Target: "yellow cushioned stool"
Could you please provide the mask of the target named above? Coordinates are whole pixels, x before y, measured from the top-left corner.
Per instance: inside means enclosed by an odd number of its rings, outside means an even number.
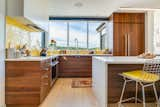
[[[156,82],[160,80],[160,75],[159,77],[160,71],[160,60],[158,59],[152,59],[154,60],[150,60],[146,61],[146,62],[143,67],[143,70],[137,70],[125,72],[124,72],[119,75],[123,76],[124,80],[124,83],[120,99],[119,103],[119,107],[121,107],[123,102],[126,102],[134,99],[136,104],[138,100],[139,101],[141,102],[142,101],[137,98],[138,92],[138,85],[139,83],[142,87],[143,105],[143,107],[146,107],[145,94],[145,90],[143,90],[147,87],[152,86],[155,94],[156,100],[159,107],[158,99],[157,90],[156,92],[155,82]],[[135,81],[136,83],[136,90],[135,97],[133,97],[123,100],[124,90],[125,92],[126,85],[128,82],[132,82]]]

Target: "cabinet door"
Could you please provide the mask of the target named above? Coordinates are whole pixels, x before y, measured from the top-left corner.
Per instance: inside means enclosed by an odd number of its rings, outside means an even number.
[[[140,24],[144,23],[145,14],[143,13],[115,13],[114,12],[113,17],[114,22],[119,23],[142,23]]]
[[[6,70],[5,91],[5,103],[8,105],[39,105],[40,101],[40,96],[39,98],[40,92],[40,63],[35,61],[31,62],[33,61],[12,61],[10,62],[6,62]]]
[[[144,29],[144,24],[126,24],[126,25],[128,29],[128,33],[129,31],[128,35],[130,40],[129,41],[129,51],[128,49],[129,53],[129,56],[135,56],[143,53],[145,49],[144,50],[145,44]]]
[[[48,94],[49,91],[51,87],[51,64],[50,66],[51,62],[51,59],[47,59],[49,60],[45,60],[41,62],[41,86],[40,101],[42,102]]]
[[[126,51],[128,51],[129,56],[135,56],[140,54],[144,52],[144,48],[145,46],[144,47],[145,42],[144,33],[144,24],[124,23],[114,23],[114,38],[113,51],[113,55],[116,56],[126,56]],[[125,36],[128,35],[128,37],[129,37],[127,42],[129,43],[126,43],[125,44],[126,39]],[[125,45],[127,44],[127,46]]]
[[[49,84],[49,80],[45,77],[47,76],[47,77],[49,76],[45,75],[43,76],[42,77],[41,84],[41,88],[40,99],[41,103],[42,102],[48,94],[50,88]]]
[[[60,57],[59,72],[59,76],[62,77],[91,77],[92,73],[91,75],[92,67],[92,58],[91,56],[87,57],[89,56],[62,56],[64,57]]]
[[[127,34],[128,26],[127,28],[126,24],[122,23],[114,23],[114,30],[113,45],[113,55],[116,56],[125,56],[125,37]]]

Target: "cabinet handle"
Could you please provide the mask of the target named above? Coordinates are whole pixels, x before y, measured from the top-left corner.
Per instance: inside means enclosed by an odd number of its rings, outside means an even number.
[[[50,85],[48,83],[44,83],[45,87],[46,86]]]
[[[128,33],[128,56],[130,56],[130,35]]]
[[[46,79],[44,78],[48,79],[49,78],[48,75],[45,75],[41,78]]]
[[[43,70],[48,71],[49,71],[49,68],[43,68]]]
[[[51,66],[51,63],[47,63],[46,65],[47,67]]]
[[[128,34],[125,34],[125,56],[128,56]]]
[[[75,58],[80,58],[81,56],[80,55],[76,55]]]

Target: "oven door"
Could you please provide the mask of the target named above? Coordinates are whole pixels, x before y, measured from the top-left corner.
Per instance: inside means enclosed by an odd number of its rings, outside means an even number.
[[[51,76],[51,87],[53,85],[58,77],[58,67],[59,61],[54,61],[53,63],[52,61],[52,65]]]

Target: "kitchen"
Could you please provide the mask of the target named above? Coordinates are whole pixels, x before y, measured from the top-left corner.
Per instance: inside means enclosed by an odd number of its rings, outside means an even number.
[[[150,59],[159,59],[158,55],[159,53],[159,25],[160,13],[157,8],[152,9],[138,8],[124,8],[121,3],[116,8],[116,12],[114,9],[106,12],[101,8],[99,6],[99,10],[90,11],[85,8],[86,5],[91,6],[89,5],[95,6],[96,2],[90,4],[87,2],[72,2],[71,4],[65,3],[69,6],[63,7],[67,9],[59,9],[63,6],[59,5],[60,1],[51,1],[47,2],[43,0],[38,4],[39,10],[35,9],[36,1],[24,0],[23,2],[18,0],[15,2],[7,0],[6,5],[7,11],[5,17],[5,51],[5,93],[5,103],[6,107],[76,107],[110,107],[114,106],[121,107],[122,105],[130,107],[135,106],[133,101],[119,105],[121,101],[121,92],[123,88],[123,77],[118,74],[125,72],[135,70],[142,70],[144,63]],[[144,105],[156,106],[156,100],[154,99],[153,89],[150,88],[146,90],[146,102],[141,103],[135,104],[141,107],[147,107]],[[134,84],[127,87],[129,89],[125,94],[125,98],[130,97],[135,94]],[[156,87],[157,91],[154,90],[159,96],[159,84],[156,82]],[[70,5],[74,8],[73,12],[68,12],[67,10]],[[138,92],[141,99],[141,89],[139,88]],[[16,2],[20,3],[18,7]],[[109,4],[108,7],[113,8]]]

